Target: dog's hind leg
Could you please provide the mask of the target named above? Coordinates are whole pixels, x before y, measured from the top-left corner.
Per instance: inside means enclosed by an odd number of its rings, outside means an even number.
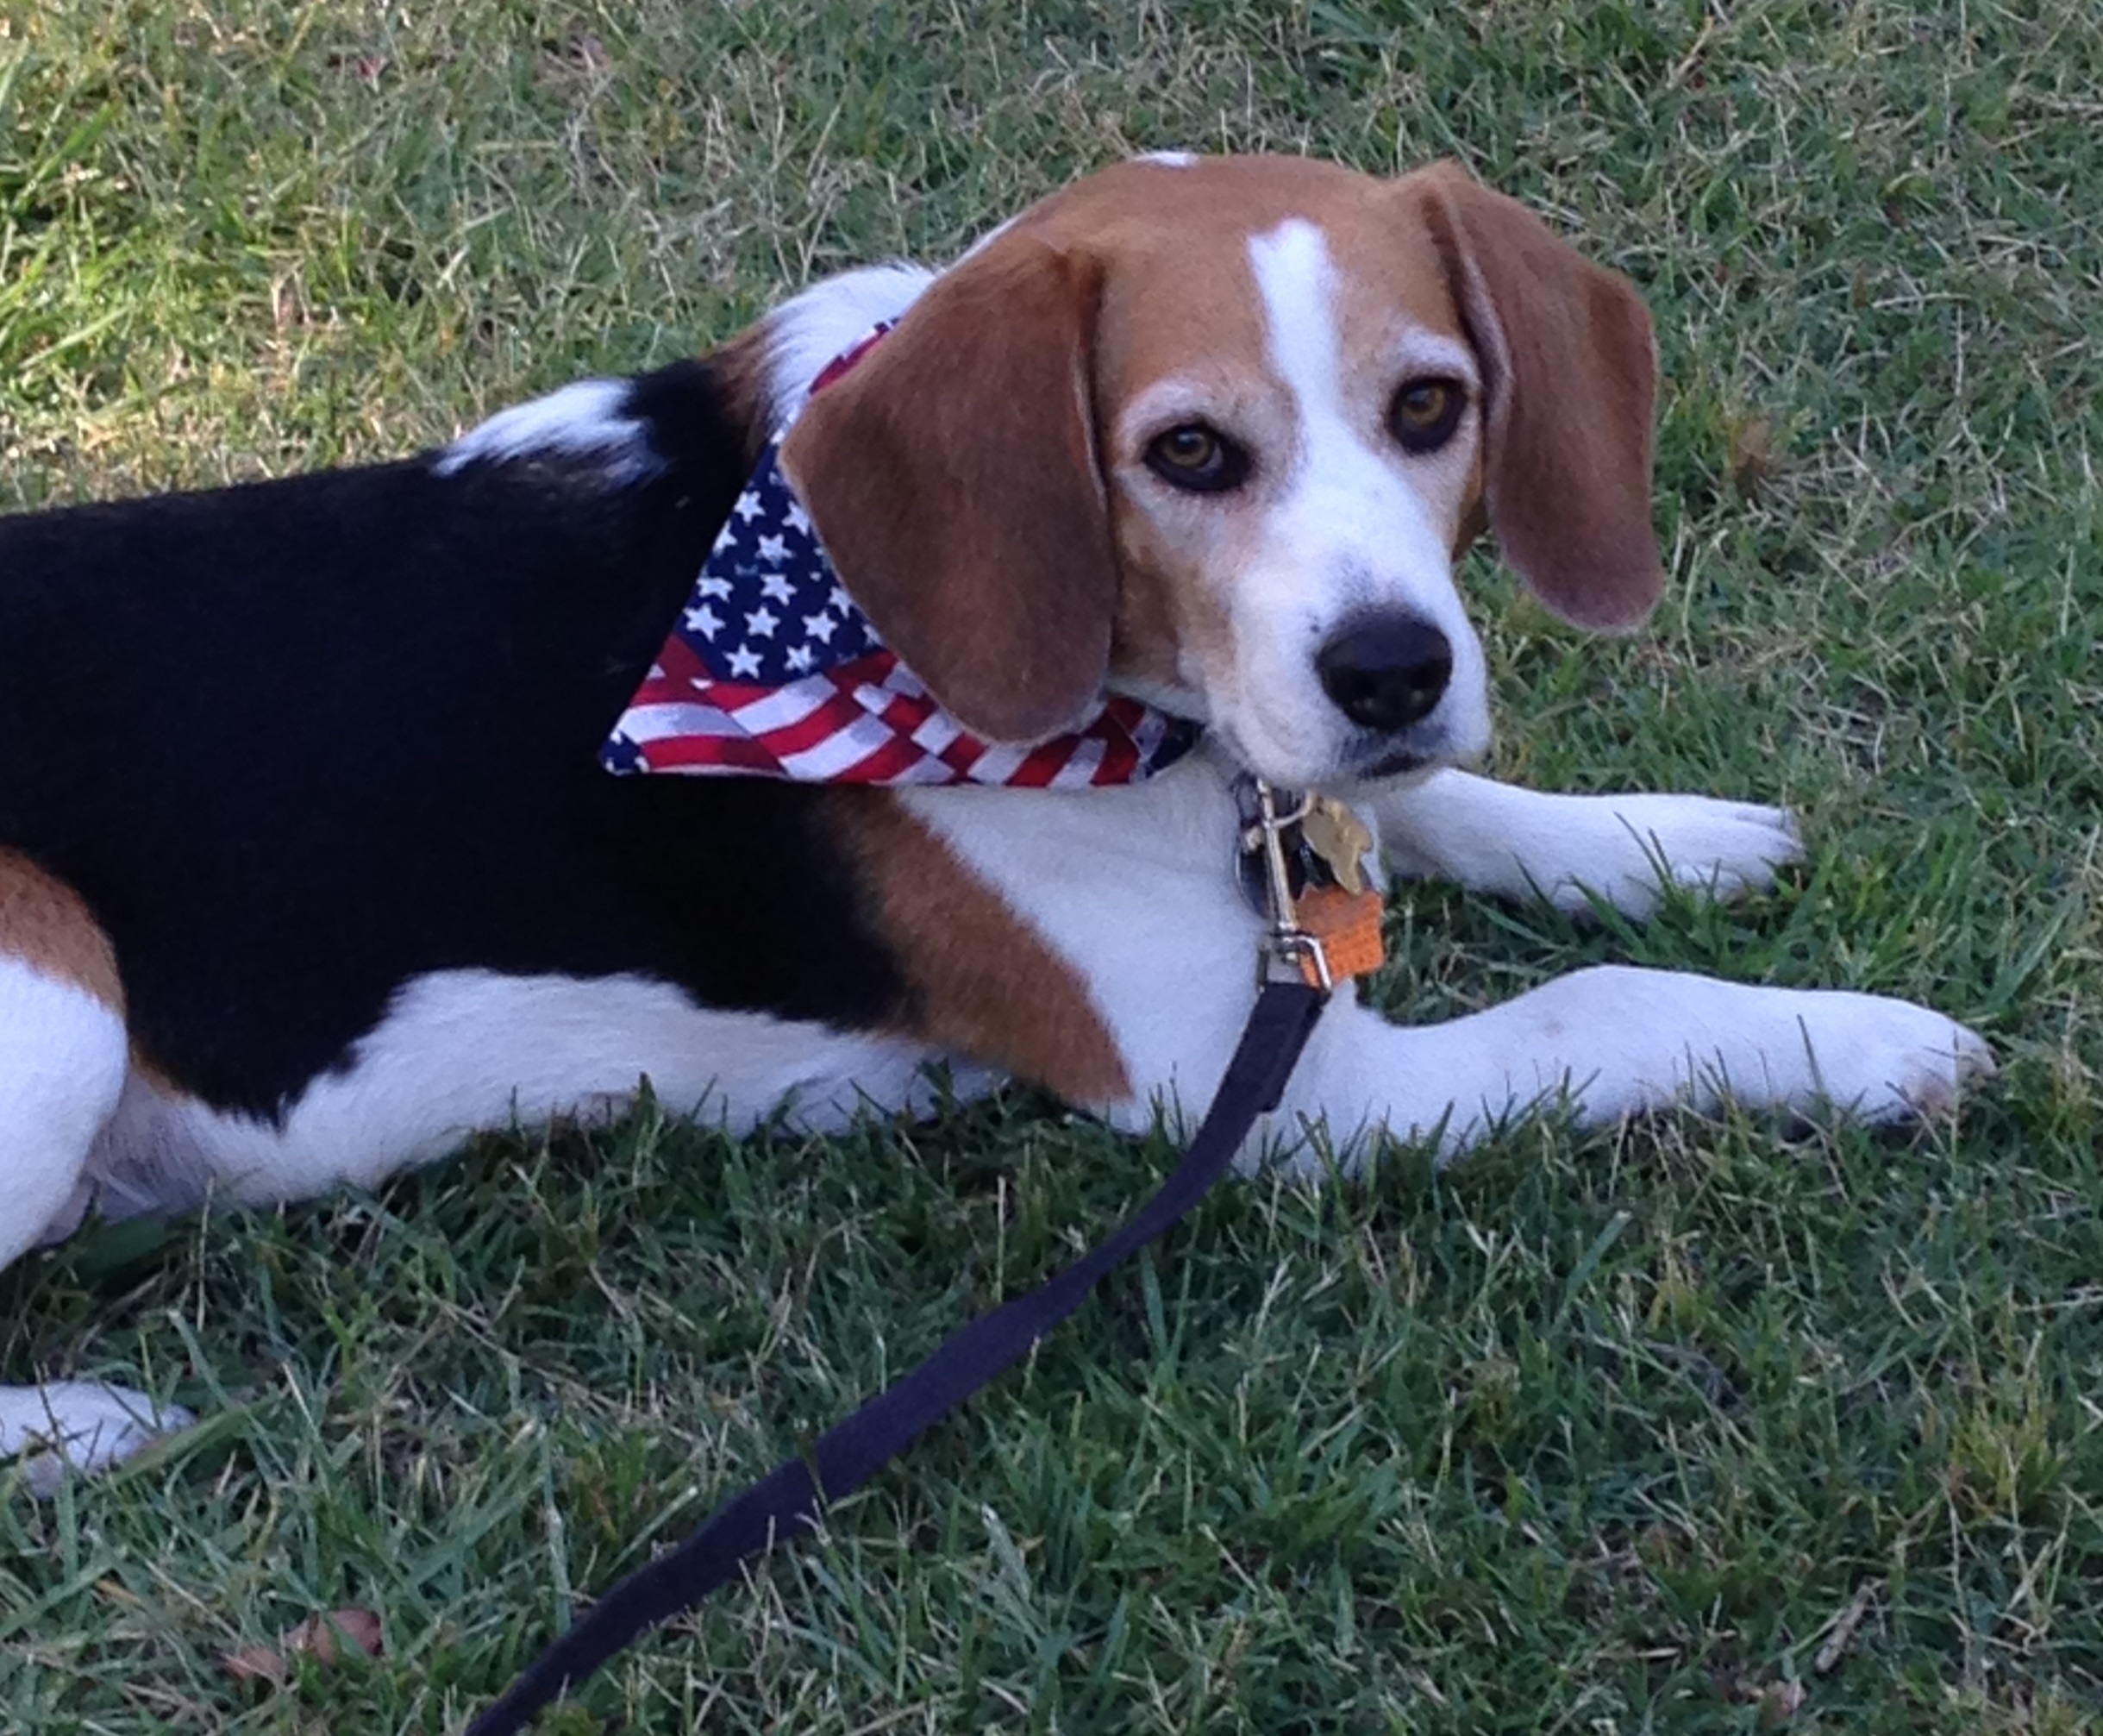
[[[77,895],[14,852],[0,851],[0,1268],[37,1244],[70,1213],[96,1137],[116,1107],[130,1064],[122,987],[108,941]],[[48,1495],[69,1464],[88,1470],[111,1463],[188,1416],[119,1387],[66,1381],[37,1387],[0,1387],[0,1459],[18,1463],[32,1491]]]

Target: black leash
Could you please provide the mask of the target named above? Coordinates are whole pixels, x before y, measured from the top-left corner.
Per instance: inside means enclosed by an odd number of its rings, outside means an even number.
[[[677,1547],[618,1581],[587,1614],[540,1653],[502,1697],[472,1722],[465,1736],[513,1736],[539,1712],[651,1628],[696,1606],[733,1576],[745,1560],[814,1525],[822,1504],[841,1499],[866,1482],[889,1460],[1020,1358],[1077,1307],[1109,1269],[1179,1222],[1226,1170],[1259,1116],[1274,1107],[1328,998],[1328,989],[1291,975],[1267,980],[1207,1114],[1180,1164],[1154,1197],[1116,1233],[1045,1284],[965,1326],[912,1371],[819,1438],[807,1457],[788,1461],[726,1504]],[[1288,895],[1279,925],[1285,941],[1293,941]]]

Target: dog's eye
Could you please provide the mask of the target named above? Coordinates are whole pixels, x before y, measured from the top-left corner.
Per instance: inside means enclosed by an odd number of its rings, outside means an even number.
[[[1411,453],[1429,453],[1445,444],[1455,431],[1467,401],[1464,389],[1455,381],[1435,379],[1406,381],[1396,393],[1389,414],[1390,429],[1399,444]]]
[[[1245,451],[1204,423],[1192,423],[1174,427],[1156,437],[1145,450],[1145,461],[1156,475],[1176,487],[1196,492],[1220,492],[1236,487],[1246,479],[1249,466]]]

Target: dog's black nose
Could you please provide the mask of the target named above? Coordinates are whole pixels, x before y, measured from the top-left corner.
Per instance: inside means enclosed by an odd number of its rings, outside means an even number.
[[[1452,670],[1452,649],[1445,635],[1436,626],[1410,613],[1391,612],[1358,617],[1332,636],[1317,655],[1317,667],[1324,690],[1346,717],[1361,726],[1385,733],[1393,733],[1419,721],[1434,709],[1447,686]]]

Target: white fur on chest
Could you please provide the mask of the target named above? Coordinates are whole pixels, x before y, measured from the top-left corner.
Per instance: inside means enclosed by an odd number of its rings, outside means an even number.
[[[341,1068],[317,1076],[276,1122],[214,1111],[192,1100],[169,1098],[135,1074],[90,1169],[105,1215],[191,1206],[209,1192],[251,1205],[304,1198],[346,1184],[364,1186],[445,1155],[473,1131],[543,1122],[556,1115],[612,1116],[631,1103],[644,1080],[667,1109],[745,1132],[781,1112],[792,1125],[820,1131],[845,1126],[859,1110],[924,1112],[934,1098],[923,1069],[935,1056],[917,1043],[699,1006],[675,986],[634,975],[589,980],[458,969],[412,980]]]
[[[1259,918],[1241,893],[1235,860],[1240,826],[1225,768],[1205,748],[1166,774],[1138,785],[1077,792],[934,787],[902,793],[911,808],[1081,975],[1119,1050],[1134,1091],[1123,1102],[1089,1105],[1129,1131],[1146,1128],[1160,1104],[1195,1125],[1224,1073],[1255,997]]]

